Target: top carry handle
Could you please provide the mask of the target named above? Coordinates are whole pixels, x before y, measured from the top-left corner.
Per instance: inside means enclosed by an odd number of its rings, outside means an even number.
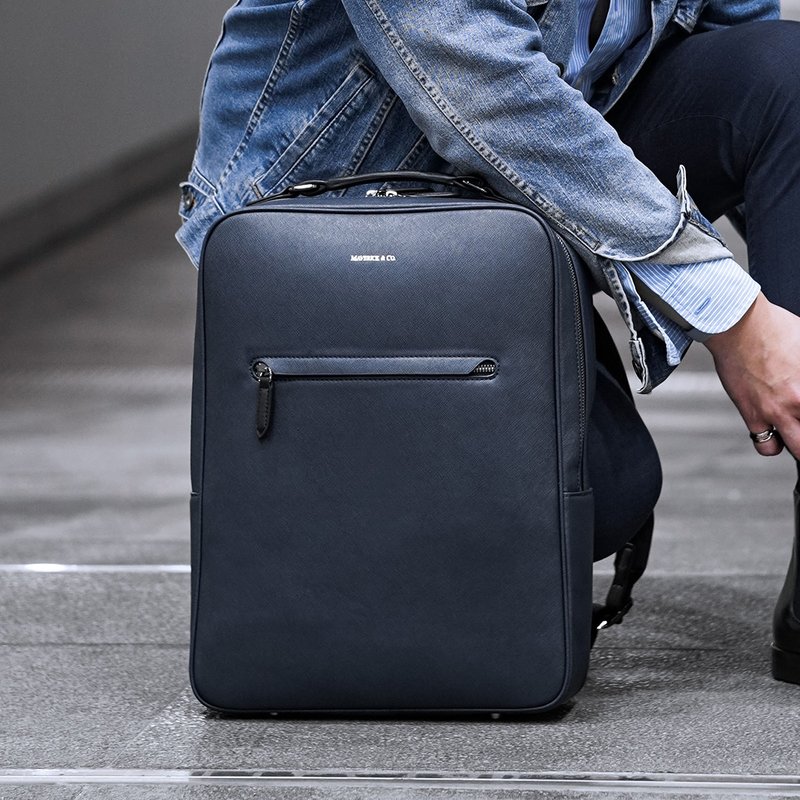
[[[472,175],[452,175],[414,171],[386,171],[323,179],[314,179],[291,185],[279,193],[262,197],[248,204],[251,205],[265,201],[303,196],[315,196],[323,193],[370,183],[394,181],[434,183],[472,191],[497,201],[510,202],[508,199],[498,194],[479,177]],[[417,192],[407,190],[410,195]]]

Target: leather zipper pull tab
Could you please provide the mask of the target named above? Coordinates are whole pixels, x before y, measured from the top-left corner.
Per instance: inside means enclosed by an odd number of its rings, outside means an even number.
[[[272,406],[273,374],[271,369],[265,362],[256,362],[253,367],[253,374],[258,380],[259,385],[258,390],[257,415],[257,421],[256,430],[259,439],[263,439],[267,433],[269,428],[271,418]]]

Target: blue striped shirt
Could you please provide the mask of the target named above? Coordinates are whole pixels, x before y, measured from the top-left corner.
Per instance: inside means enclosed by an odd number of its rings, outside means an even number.
[[[755,300],[760,287],[725,249],[711,260],[688,262],[667,248],[652,258],[638,261],[613,262],[620,283],[630,303],[647,326],[664,344],[668,365],[677,366],[692,340],[704,340],[709,335],[727,330],[739,321]],[[564,74],[564,80],[582,93],[587,102],[591,102],[594,84],[636,40],[651,31],[650,0],[610,0],[608,15],[594,48],[589,48],[589,28],[597,0],[577,0],[579,7],[576,40]],[[663,301],[658,306],[642,298],[641,284]],[[690,258],[692,247],[684,240],[681,250]],[[699,231],[688,229],[688,239],[697,238]]]
[[[607,18],[595,46],[590,51],[589,42],[589,30],[597,0],[578,0],[578,24],[576,38],[564,76],[565,80],[579,90],[589,99],[594,82],[608,70],[622,53],[636,41],[639,37],[648,32],[650,25],[650,4],[644,0],[611,0]]]

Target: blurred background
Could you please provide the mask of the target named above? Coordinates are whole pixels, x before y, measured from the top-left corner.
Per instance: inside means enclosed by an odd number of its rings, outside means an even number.
[[[196,134],[198,103],[205,69],[230,0],[74,0],[66,4],[49,0],[38,3],[4,3],[0,53],[0,90],[2,117],[0,124],[0,242],[0,267],[22,260],[41,246],[169,183],[188,171]]]

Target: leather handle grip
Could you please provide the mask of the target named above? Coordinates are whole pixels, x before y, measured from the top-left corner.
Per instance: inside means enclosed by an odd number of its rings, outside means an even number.
[[[274,195],[266,196],[253,202],[259,203],[270,200],[303,196],[313,196],[340,189],[367,183],[394,181],[418,181],[434,183],[463,188],[493,199],[507,201],[507,199],[494,192],[480,177],[472,175],[452,175],[414,171],[384,171],[325,179],[314,179],[295,184]]]

